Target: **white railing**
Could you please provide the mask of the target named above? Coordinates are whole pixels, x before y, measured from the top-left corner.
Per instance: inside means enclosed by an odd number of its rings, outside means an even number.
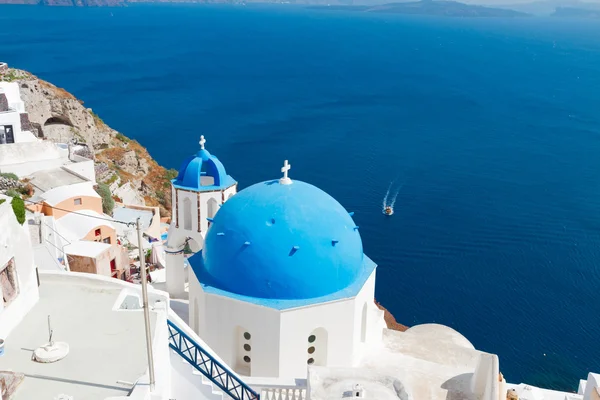
[[[265,387],[261,389],[260,396],[260,400],[306,400],[306,388],[292,386],[290,387]]]

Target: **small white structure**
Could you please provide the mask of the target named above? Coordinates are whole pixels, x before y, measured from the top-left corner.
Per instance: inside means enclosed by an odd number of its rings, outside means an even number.
[[[14,82],[0,82],[0,145],[7,144],[36,141],[37,139],[33,133],[29,129],[29,122],[28,117],[25,111],[24,104],[20,97],[20,93],[18,83]]]
[[[205,149],[206,140],[201,135],[199,152],[184,161],[176,178],[172,180],[172,219],[168,235],[166,250],[167,278],[167,290],[172,296],[179,297],[184,294],[185,278],[185,273],[183,265],[183,255],[184,249],[188,244],[193,252],[197,252],[202,248],[207,231],[220,206],[237,192],[237,182],[227,174],[222,163]]]

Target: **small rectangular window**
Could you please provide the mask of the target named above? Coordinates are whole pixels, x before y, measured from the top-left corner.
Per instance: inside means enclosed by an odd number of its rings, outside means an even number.
[[[95,236],[101,236],[101,229],[96,229],[95,232]]]
[[[103,239],[103,242],[107,244],[111,244],[111,240],[110,237],[106,237],[108,238]]]
[[[77,198],[75,199],[74,200],[74,205],[80,205],[82,204],[82,200],[81,198]]]

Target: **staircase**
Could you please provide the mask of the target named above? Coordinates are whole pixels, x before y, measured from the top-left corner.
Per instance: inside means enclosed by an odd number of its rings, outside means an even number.
[[[222,399],[223,393],[235,400],[260,400],[260,396],[238,377],[212,356],[193,340],[172,321],[168,319],[169,341],[169,347],[178,355],[198,371],[202,376],[203,390],[211,389],[210,398],[216,400]],[[289,399],[278,398],[272,400],[287,400]],[[293,397],[288,400],[295,400]],[[221,390],[216,390],[215,386]]]

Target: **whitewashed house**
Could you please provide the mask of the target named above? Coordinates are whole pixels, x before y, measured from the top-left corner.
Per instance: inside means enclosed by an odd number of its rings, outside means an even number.
[[[0,145],[24,142],[31,142],[37,140],[35,136],[30,130],[31,129],[28,116],[25,110],[24,103],[21,99],[18,83],[14,82],[0,82]]]

